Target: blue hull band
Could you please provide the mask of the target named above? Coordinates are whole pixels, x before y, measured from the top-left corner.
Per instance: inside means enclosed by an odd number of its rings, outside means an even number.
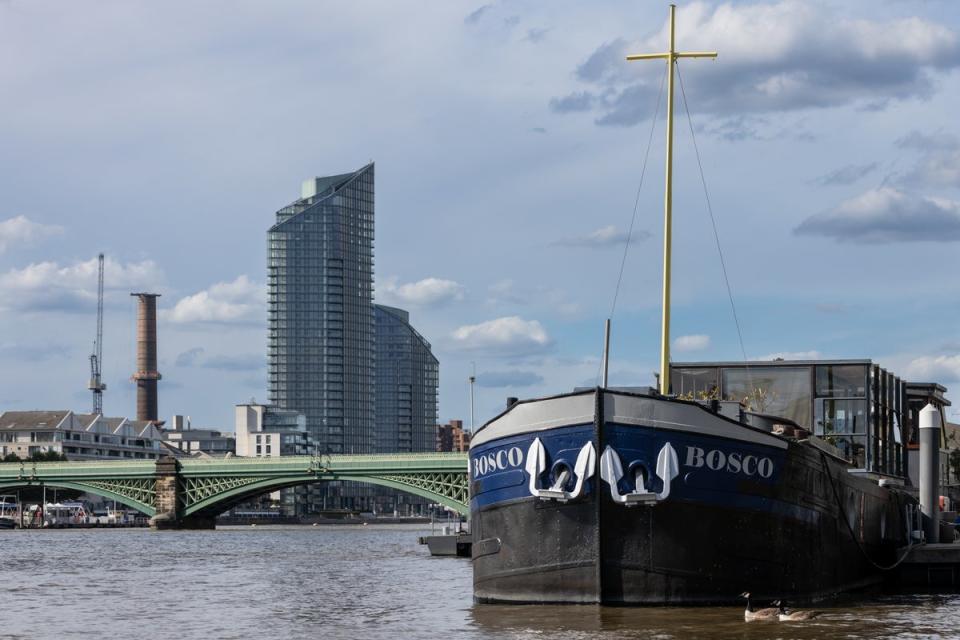
[[[658,492],[663,491],[663,480],[657,476],[658,455],[668,443],[676,453],[679,464],[679,476],[673,479],[666,500],[726,507],[737,510],[765,511],[811,524],[819,523],[819,511],[775,499],[788,452],[784,449],[708,435],[650,427],[607,423],[603,428],[603,441],[597,449],[598,456],[609,446],[619,455],[624,474],[618,484],[618,493],[625,494],[634,490],[637,473],[641,473],[647,491]],[[596,436],[593,424],[583,424],[527,433],[485,443],[470,451],[471,493],[471,510],[478,510],[524,499],[534,499],[529,490],[529,476],[525,468],[528,452],[535,438],[539,438],[546,452],[546,469],[539,481],[541,485],[553,485],[562,469],[572,470],[579,451],[587,442],[593,442]],[[591,500],[598,490],[609,497],[609,486],[600,479],[599,468],[588,480],[581,500]],[[566,489],[572,487],[574,479],[570,477]]]

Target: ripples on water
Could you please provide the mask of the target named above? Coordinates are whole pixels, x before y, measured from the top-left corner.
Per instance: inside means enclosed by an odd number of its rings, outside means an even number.
[[[481,639],[492,638],[542,639],[687,638],[960,638],[960,596],[943,595],[885,598],[821,609],[821,618],[805,623],[743,623],[742,609],[623,608],[473,605],[471,599],[471,566],[467,559],[431,558],[415,539],[425,531],[407,526],[329,526],[323,527],[231,528],[202,532],[153,532],[142,530],[1,531],[0,541],[0,638],[187,638],[191,639],[354,638],[399,640],[409,638]]]

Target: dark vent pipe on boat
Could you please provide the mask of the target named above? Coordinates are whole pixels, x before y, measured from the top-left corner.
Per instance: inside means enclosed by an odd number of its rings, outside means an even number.
[[[920,447],[919,488],[920,501],[925,533],[925,542],[930,543],[939,543],[939,473],[940,434],[941,428],[939,411],[931,404],[927,404],[919,413],[919,443]]]
[[[510,408],[518,402],[518,398],[516,397],[508,397],[506,400],[506,408],[508,409]]]

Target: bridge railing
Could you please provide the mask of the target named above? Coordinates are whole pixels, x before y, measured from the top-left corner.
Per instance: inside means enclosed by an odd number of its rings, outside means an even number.
[[[355,470],[371,471],[377,469],[411,471],[442,471],[461,472],[467,469],[467,455],[463,453],[429,453],[421,454],[343,455],[265,457],[253,458],[235,457],[220,459],[179,459],[181,471],[184,475],[212,473],[224,471],[251,473],[275,471],[315,471],[323,469],[340,472]]]
[[[28,477],[42,476],[47,478],[64,477],[68,476],[72,478],[83,477],[134,477],[153,476],[156,464],[156,460],[131,460],[112,461],[104,460],[76,461],[42,462],[23,461],[0,463],[0,480],[18,479]]]

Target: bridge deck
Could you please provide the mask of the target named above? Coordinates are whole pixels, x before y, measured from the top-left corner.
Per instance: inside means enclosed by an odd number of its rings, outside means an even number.
[[[267,458],[182,459],[54,462],[25,462],[0,463],[0,491],[25,486],[49,485],[85,491],[120,501],[151,516],[170,512],[170,505],[175,503],[175,517],[179,519],[198,514],[215,514],[241,500],[279,488],[324,481],[345,480],[371,483],[393,488],[437,501],[464,514],[468,512],[468,459],[465,453],[413,453],[408,454],[298,456]]]

